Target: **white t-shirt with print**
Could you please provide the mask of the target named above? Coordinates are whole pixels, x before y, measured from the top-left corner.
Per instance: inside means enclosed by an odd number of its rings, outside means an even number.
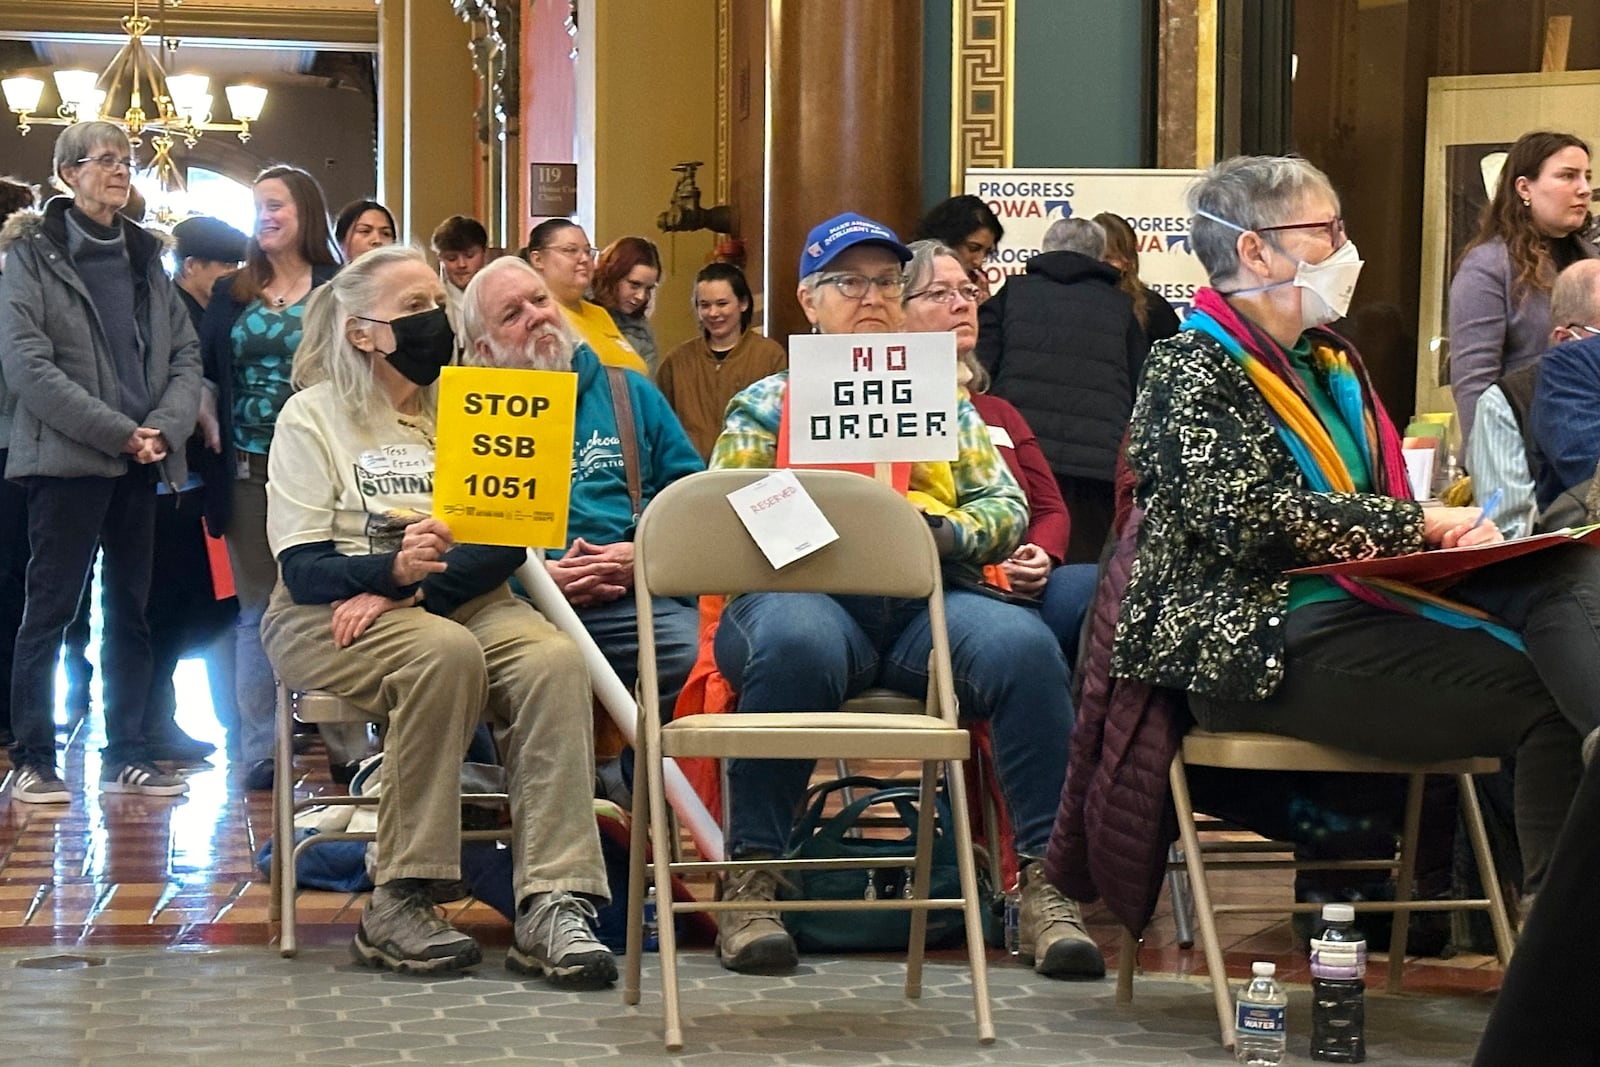
[[[329,383],[324,382],[292,395],[278,417],[268,464],[268,538],[274,557],[295,546],[333,540],[337,551],[350,557],[398,550],[405,527],[431,513],[435,455],[432,417],[388,412],[369,426],[355,423]]]

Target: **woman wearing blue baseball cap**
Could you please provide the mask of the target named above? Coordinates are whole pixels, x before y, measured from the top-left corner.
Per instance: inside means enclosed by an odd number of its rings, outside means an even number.
[[[1022,872],[1021,954],[1039,973],[1054,977],[1099,977],[1104,961],[1082,924],[1077,905],[1045,881],[1034,859],[1043,855],[1062,785],[1072,724],[1068,667],[1053,633],[1032,609],[953,587],[944,596],[955,679],[964,717],[987,721]],[[713,644],[717,668],[737,692],[740,712],[830,708],[874,685],[920,695],[926,690],[931,634],[924,602],[804,593],[741,595],[726,606]],[[1027,499],[994,447],[988,428],[964,394],[958,399],[958,459],[909,465],[908,497],[926,512],[947,568],[970,573],[1005,560],[1022,540],[1029,518]],[[817,333],[891,333],[902,328],[903,265],[912,255],[889,228],[859,215],[844,213],[813,228],[801,254],[798,300]],[[812,760],[733,760],[729,767],[729,854],[736,858],[772,857],[784,852],[795,808],[814,770]],[[759,381],[733,398],[710,462],[713,468],[786,466],[782,445],[787,371]],[[797,948],[774,911],[721,912],[718,945],[724,967],[757,974],[786,970],[797,964]],[[776,900],[778,884],[771,871],[756,869],[727,879],[723,899]]]

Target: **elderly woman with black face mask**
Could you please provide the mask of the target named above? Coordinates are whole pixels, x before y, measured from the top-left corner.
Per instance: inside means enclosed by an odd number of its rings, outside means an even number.
[[[507,966],[570,988],[594,988],[615,979],[615,960],[589,929],[596,912],[587,897],[609,897],[591,800],[594,773],[590,687],[580,654],[573,642],[508,590],[507,581],[526,555],[523,549],[456,544],[446,523],[431,517],[434,464],[434,383],[455,352],[442,283],[417,250],[389,245],[366,253],[312,297],[292,377],[297,390],[278,416],[269,464],[267,533],[282,572],[263,621],[263,645],[285,685],[312,685],[336,693],[387,725],[384,773],[390,784],[379,803],[376,886],[355,938],[354,953],[363,964],[410,973],[453,972],[480,962],[480,947],[434,913],[435,883],[459,878],[459,767],[471,734],[485,715],[495,724],[508,769],[513,827],[513,886],[519,906]]]
[[[1131,423],[1127,453],[1144,515],[1111,655],[1110,673],[1185,692],[1197,721],[1207,729],[1273,732],[1381,757],[1424,760],[1516,755],[1516,819],[1530,892],[1540,885],[1578,777],[1580,736],[1600,724],[1600,552],[1578,543],[1483,567],[1445,589],[1445,602],[1337,577],[1287,574],[1294,568],[1500,541],[1501,533],[1474,508],[1429,507],[1411,499],[1397,433],[1352,345],[1324,326],[1345,314],[1362,264],[1354,242],[1346,236],[1337,195],[1325,175],[1301,158],[1239,157],[1218,163],[1189,192],[1194,248],[1210,276],[1180,334],[1153,347]]]

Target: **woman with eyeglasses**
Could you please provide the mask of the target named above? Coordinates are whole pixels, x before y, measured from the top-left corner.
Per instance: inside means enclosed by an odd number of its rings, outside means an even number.
[[[1021,413],[1007,401],[988,394],[989,376],[976,359],[978,288],[967,279],[963,263],[957,253],[937,241],[913,241],[903,295],[904,329],[910,332],[951,332],[956,336],[957,380],[985,423],[995,447],[1028,498],[1030,520],[1022,542],[999,566],[1011,593],[1037,602],[1045,622],[1055,633],[1070,664],[1076,659],[1079,634],[1095,582],[1095,564],[1061,565],[1067,550],[1072,519],[1034,433]]]
[[[724,412],[733,396],[758,380],[787,369],[789,359],[783,346],[749,327],[753,316],[753,296],[742,269],[730,263],[711,263],[696,275],[692,305],[702,332],[671,350],[657,366],[654,375],[656,384],[670,404],[702,457],[707,460],[722,428]]]
[[[1479,568],[1433,596],[1405,587],[1366,585],[1341,576],[1290,574],[1296,568],[1497,542],[1502,534],[1477,508],[1426,505],[1412,499],[1398,434],[1353,346],[1325,327],[1346,313],[1361,270],[1361,255],[1340,224],[1340,200],[1325,174],[1299,157],[1235,157],[1213,166],[1189,191],[1193,246],[1210,279],[1179,334],[1152,347],[1126,446],[1143,525],[1122,528],[1112,572],[1132,557],[1108,662],[1092,661],[1085,686],[1126,678],[1186,693],[1189,710],[1207,730],[1277,733],[1386,759],[1435,760],[1477,756],[1516,756],[1515,816],[1529,894],[1539,891],[1578,776],[1580,738],[1600,722],[1600,551],[1577,543]]]
[[[129,197],[134,161],[127,135],[115,124],[96,121],[68,125],[54,144],[53,175],[71,195],[53,198],[40,213],[20,212],[7,221],[0,243],[8,258],[0,283],[0,364],[3,371],[0,406],[10,424],[5,477],[25,486],[30,560],[26,574],[25,611],[15,638],[10,685],[12,801],[31,804],[68,804],[72,795],[57,772],[54,681],[63,631],[73,619],[99,549],[103,549],[104,637],[101,660],[106,738],[99,776],[100,792],[174,797],[188,791],[182,778],[156,768],[143,734],[152,668],[146,612],[152,571],[157,482],[175,491],[188,479],[184,445],[196,425],[201,385],[198,346],[186,307],[163,267],[163,242],[119,214]]]
[[[1572,262],[1600,256],[1600,251],[1581,235],[1589,224],[1592,195],[1588,144],[1570,133],[1535,131],[1519,137],[1506,157],[1492,200],[1485,206],[1476,235],[1463,253],[1450,286],[1448,308],[1450,378],[1464,446],[1469,444],[1479,396],[1506,374],[1533,363],[1551,344],[1550,294],[1557,274]]]
[[[568,322],[596,353],[603,364],[632,370],[648,375],[649,368],[605,308],[586,299],[594,274],[596,251],[582,227],[565,218],[554,218],[539,224],[530,231],[528,246],[523,250],[525,258],[542,276],[551,294],[562,309]]]
[[[1035,859],[1043,855],[1062,783],[1073,717],[1067,664],[1057,641],[1036,611],[965,588],[950,587],[944,596],[955,680],[963,717],[988,721],[1021,875],[1020,956],[1040,974],[1055,978],[1102,976],[1105,964],[1074,903],[1045,881]],[[737,692],[739,712],[835,707],[874,684],[918,695],[925,691],[930,643],[927,609],[922,601],[775,592],[737,596],[724,609],[713,640],[717,668]],[[910,464],[903,483],[908,499],[925,513],[947,572],[969,577],[1011,555],[1028,527],[1027,499],[994,447],[989,430],[964,395],[957,402],[959,449],[955,460]],[[904,264],[912,255],[890,229],[859,215],[846,213],[811,229],[800,258],[799,303],[817,332],[825,334],[891,333],[903,329]],[[727,853],[734,858],[772,857],[784,853],[795,808],[811,776],[814,760],[733,760],[727,771],[730,819]],[[777,916],[778,878],[769,870],[756,869],[731,877],[723,885],[723,899],[774,902],[772,910],[721,913],[718,946],[724,968],[765,974],[795,966],[797,948]],[[759,381],[733,398],[711,460],[712,468],[787,466],[787,372]]]
[[[595,265],[592,289],[593,302],[606,309],[623,335],[652,372],[656,368],[658,351],[655,338],[648,316],[654,310],[654,297],[662,275],[659,253],[654,243],[643,237],[631,236],[612,241],[599,255]]]
[[[200,335],[208,383],[214,384],[221,450],[205,473],[206,521],[213,535],[226,535],[239,603],[235,650],[238,723],[228,737],[230,752],[246,763],[245,786],[254,791],[271,789],[275,770],[272,758],[276,683],[261,644],[260,623],[279,573],[267,539],[267,462],[277,416],[291,393],[291,364],[302,334],[303,316],[311,291],[330,280],[339,267],[339,253],[332,237],[324,194],[313,176],[296,166],[276,165],[260,172],[252,186],[257,217],[242,269],[217,281],[201,322]],[[358,742],[340,743],[337,729],[324,730],[334,774],[342,775],[350,762],[366,754]]]

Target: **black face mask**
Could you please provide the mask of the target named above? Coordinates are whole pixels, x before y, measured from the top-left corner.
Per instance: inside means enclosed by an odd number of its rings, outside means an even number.
[[[425,311],[389,320],[382,320],[358,316],[366,321],[383,323],[390,326],[395,340],[394,351],[381,354],[408,380],[420,386],[429,386],[437,380],[443,367],[449,364],[455,355],[455,338],[444,307],[435,307]]]

